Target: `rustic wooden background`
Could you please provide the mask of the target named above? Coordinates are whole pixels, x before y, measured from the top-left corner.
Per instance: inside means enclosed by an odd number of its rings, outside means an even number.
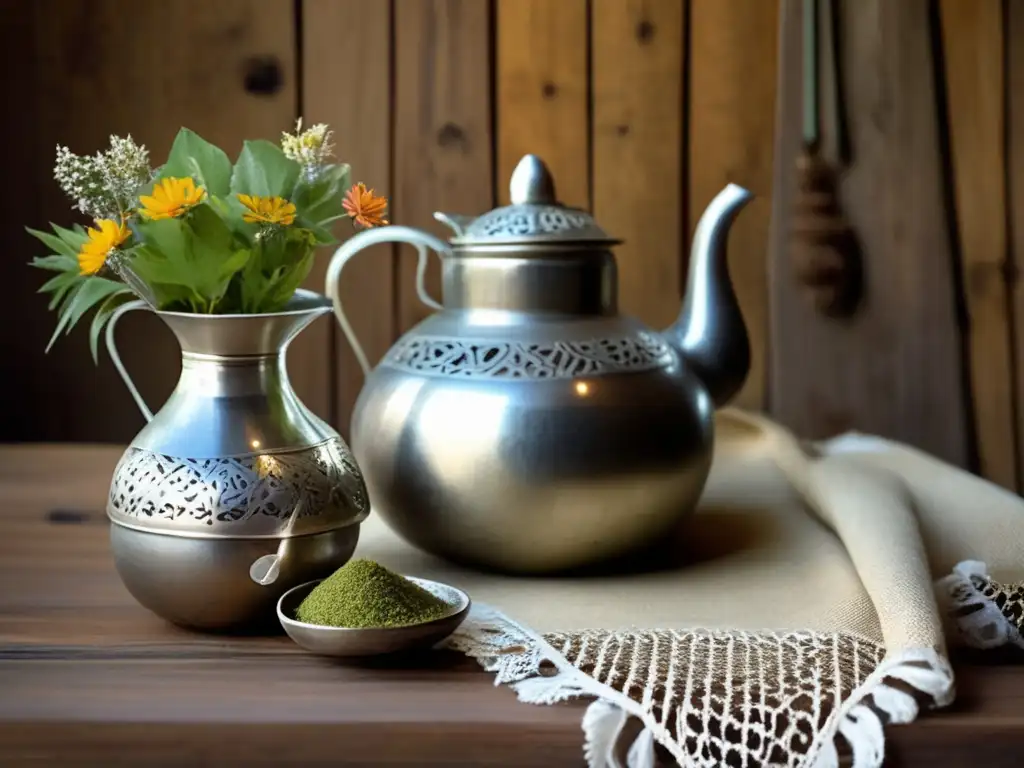
[[[1012,255],[1024,248],[1024,229],[1013,225],[1024,198],[1024,3],[1002,0],[840,0],[842,87],[852,161],[839,186],[843,206],[863,247],[866,291],[861,309],[847,321],[830,320],[817,313],[792,275],[787,238],[799,136],[799,0],[192,0],[135,2],[127,14],[122,0],[0,0],[0,49],[8,106],[0,133],[4,142],[3,317],[1,440],[126,442],[143,423],[108,361],[92,366],[83,328],[42,354],[54,320],[35,291],[43,275],[23,265],[36,249],[22,228],[73,217],[50,175],[56,142],[83,154],[100,148],[110,133],[131,133],[161,159],[181,124],[234,152],[244,138],[275,138],[299,116],[333,125],[339,154],[365,182],[390,196],[392,220],[442,233],[431,212],[477,213],[507,200],[507,176],[522,153],[537,152],[551,164],[564,202],[592,209],[605,228],[627,241],[619,250],[621,308],[660,328],[673,319],[681,296],[688,240],[701,210],[725,182],[736,181],[758,196],[739,219],[730,241],[730,264],[754,342],[754,370],[738,402],[767,410],[809,437],[855,428],[902,439],[1016,489],[1022,473],[1024,299]],[[425,315],[413,292],[414,254],[381,246],[348,267],[342,294],[371,358]],[[304,402],[344,431],[362,380],[351,352],[326,318],[313,326],[290,350],[290,372]],[[155,318],[135,312],[118,331],[127,364],[154,405],[168,394],[178,371],[174,342]],[[321,290],[326,253],[309,285]]]

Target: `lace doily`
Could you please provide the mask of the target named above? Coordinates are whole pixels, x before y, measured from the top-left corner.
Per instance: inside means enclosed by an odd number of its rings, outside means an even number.
[[[990,579],[985,563],[976,561],[965,561],[955,567],[953,573],[938,582],[939,597],[947,614],[963,642],[970,647],[981,649],[989,649],[1005,645],[1013,645],[1019,648],[1024,648],[1022,633],[1024,629],[1024,583],[1003,584]]]
[[[701,768],[773,766],[827,768],[839,765],[838,735],[850,744],[856,766],[880,766],[884,752],[883,722],[904,723],[917,717],[920,699],[928,705],[944,705],[952,700],[952,672],[944,658],[932,650],[906,651],[890,658],[881,644],[846,633],[643,630],[620,632],[594,630],[538,635],[487,606],[475,606],[469,619],[449,641],[449,646],[474,658],[495,675],[495,683],[510,685],[525,703],[550,704],[577,697],[594,698],[583,719],[585,757],[590,767],[650,768],[656,764],[655,743],[661,744],[679,765]],[[629,746],[622,744],[629,717],[640,719],[643,728]]]

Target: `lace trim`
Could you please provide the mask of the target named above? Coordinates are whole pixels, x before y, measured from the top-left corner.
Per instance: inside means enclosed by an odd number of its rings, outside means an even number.
[[[699,768],[777,766],[792,768],[832,768],[839,765],[836,737],[841,734],[851,746],[857,768],[881,765],[884,749],[883,722],[908,723],[917,717],[920,697],[930,706],[945,706],[953,699],[953,677],[947,661],[933,649],[908,649],[888,657],[880,644],[845,633],[786,632],[638,631],[623,632],[591,631],[537,635],[490,607],[475,605],[470,617],[449,641],[449,646],[478,660],[485,670],[495,673],[495,685],[509,685],[523,702],[546,705],[578,697],[594,697],[583,718],[584,754],[590,768],[648,768],[655,764],[655,743],[661,744],[680,765]],[[644,727],[622,757],[620,744],[629,717],[639,718]]]
[[[959,635],[967,646],[979,649],[990,649],[1006,645],[1013,645],[1024,649],[1022,634],[1024,628],[1024,583],[1004,584],[994,581],[988,576],[986,563],[976,561],[964,561],[957,565],[952,573],[937,582],[938,597]]]

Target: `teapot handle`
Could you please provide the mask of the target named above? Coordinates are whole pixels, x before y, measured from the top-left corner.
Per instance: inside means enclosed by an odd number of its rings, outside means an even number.
[[[347,340],[351,346],[364,375],[369,375],[371,368],[362,347],[350,325],[342,307],[339,288],[339,281],[342,268],[358,252],[372,245],[389,242],[407,243],[414,246],[419,254],[416,275],[416,291],[421,302],[432,309],[439,310],[444,307],[428,295],[425,288],[425,278],[429,249],[441,256],[449,255],[451,251],[448,245],[438,238],[425,232],[409,227],[395,225],[365,230],[351,237],[336,250],[327,268],[325,293],[332,300],[334,313]]]
[[[115,342],[114,333],[116,324],[122,315],[130,311],[144,309],[149,310],[150,306],[143,300],[133,300],[118,307],[110,316],[105,331],[105,341],[107,349],[115,367],[145,419],[147,423],[152,421],[154,415],[137,389],[120,358]]]

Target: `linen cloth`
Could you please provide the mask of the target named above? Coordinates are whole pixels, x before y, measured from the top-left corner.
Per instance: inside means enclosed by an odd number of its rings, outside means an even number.
[[[449,582],[467,591],[475,602],[469,619],[447,644],[472,656],[527,702],[544,705],[579,696],[593,699],[583,719],[583,750],[589,765],[643,768],[667,761],[684,766],[838,766],[840,753],[851,751],[855,767],[880,765],[884,755],[884,724],[911,722],[922,708],[947,706],[956,694],[946,643],[989,647],[1020,642],[1024,591],[1016,583],[1024,565],[1024,499],[899,443],[853,433],[817,444],[802,443],[768,418],[728,408],[717,415],[715,453],[709,480],[696,514],[657,549],[638,558],[570,577],[520,578],[477,572],[443,562],[406,545],[374,514],[366,521],[358,554],[408,574]]]

